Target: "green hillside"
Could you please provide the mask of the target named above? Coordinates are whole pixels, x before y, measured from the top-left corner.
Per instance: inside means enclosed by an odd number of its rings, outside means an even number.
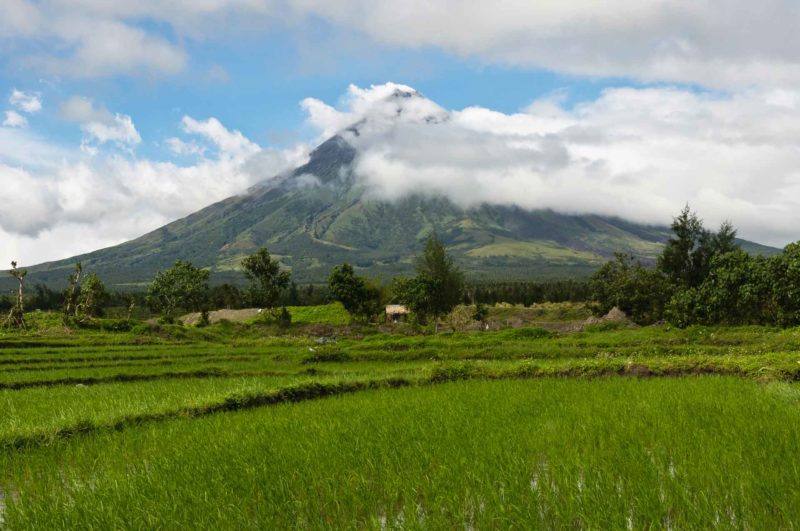
[[[434,231],[450,248],[471,279],[528,279],[585,277],[617,251],[629,252],[651,262],[668,236],[667,228],[643,226],[617,219],[593,215],[566,215],[547,210],[529,211],[510,206],[484,205],[464,210],[443,197],[411,196],[391,203],[371,198],[349,170],[356,151],[338,135],[316,148],[307,164],[255,187],[244,194],[221,201],[130,242],[66,260],[31,267],[30,281],[62,286],[76,260],[117,288],[132,287],[148,282],[156,272],[183,258],[212,271],[214,281],[241,281],[237,268],[242,257],[265,245],[302,282],[325,281],[332,266],[346,261],[355,264],[363,274],[385,279],[410,270],[424,240]],[[750,244],[752,252],[770,252],[770,248]]]

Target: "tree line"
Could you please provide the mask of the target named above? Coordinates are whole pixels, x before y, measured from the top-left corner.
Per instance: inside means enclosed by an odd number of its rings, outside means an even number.
[[[800,242],[790,244],[773,257],[755,256],[744,251],[737,242],[735,228],[727,221],[715,232],[705,228],[701,219],[687,205],[672,222],[672,234],[653,268],[646,267],[630,255],[620,254],[597,271],[590,283],[596,313],[604,313],[617,306],[638,324],[648,324],[665,321],[679,327],[694,325],[773,325],[785,327],[800,325]]]
[[[393,303],[406,305],[413,313],[413,319],[421,323],[437,320],[448,313],[459,303],[477,304],[476,319],[481,320],[486,316],[485,304],[502,302],[529,305],[539,302],[586,301],[589,293],[588,283],[580,281],[465,283],[464,274],[456,265],[442,243],[435,236],[428,239],[417,262],[414,276],[395,278],[389,286],[359,275],[351,264],[345,263],[333,268],[326,285],[298,285],[264,247],[241,261],[241,267],[250,286],[242,287],[230,283],[209,286],[210,272],[181,259],[171,267],[157,273],[145,293],[125,293],[109,291],[95,273],[86,273],[79,262],[69,277],[67,290],[54,290],[42,284],[35,285],[23,297],[23,289],[26,272],[18,270],[14,262],[10,274],[19,280],[20,287],[13,297],[0,297],[0,310],[8,312],[7,325],[24,327],[24,309],[62,310],[65,325],[81,325],[97,317],[102,317],[108,308],[114,308],[127,319],[144,308],[157,313],[163,322],[174,322],[179,311],[201,312],[201,323],[207,321],[209,311],[213,309],[236,309],[256,307],[267,309],[265,316],[283,323],[291,319],[284,307],[326,304],[331,301],[340,301],[355,320],[367,322],[383,315],[385,304]]]

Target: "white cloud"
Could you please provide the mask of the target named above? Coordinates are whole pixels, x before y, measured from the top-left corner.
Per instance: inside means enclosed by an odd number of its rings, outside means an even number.
[[[205,121],[200,121],[188,116],[184,116],[182,120],[182,126],[184,131],[189,134],[198,135],[205,138],[216,146],[221,154],[228,156],[251,156],[260,151],[260,147],[248,139],[239,131],[230,131],[223,126],[216,118],[210,118]]]
[[[187,116],[187,122],[197,127],[190,130],[193,137],[211,142],[218,146],[217,153],[186,165],[119,155],[96,145],[96,155],[88,157],[73,150],[63,150],[25,130],[0,129],[0,203],[9,205],[0,212],[0,239],[8,243],[0,249],[0,264],[13,259],[29,264],[62,258],[129,240],[202,208],[214,202],[242,192],[253,185],[307,161],[308,147],[304,145],[282,151],[258,147],[239,133],[229,131],[215,118],[200,122]],[[76,101],[61,110],[70,119],[94,123],[106,116],[102,108]],[[196,143],[194,138],[179,141],[189,145]]]
[[[73,96],[64,102],[61,107],[60,113],[63,118],[80,124],[82,130],[92,141],[102,144],[109,142],[113,142],[121,146],[132,146],[141,142],[141,138],[130,116],[119,114],[113,114],[103,106],[96,106],[92,99],[78,96]]]
[[[18,109],[22,111],[30,114],[39,112],[42,108],[42,103],[39,95],[35,94],[25,93],[14,88],[9,98],[9,103]]]
[[[414,193],[442,194],[467,207],[484,202],[550,209],[568,213],[598,213],[645,223],[666,224],[687,201],[713,226],[730,218],[748,239],[779,245],[798,239],[800,207],[800,91],[753,89],[729,94],[699,93],[677,88],[611,88],[596,99],[568,108],[559,94],[539,100],[517,113],[507,114],[479,106],[447,111],[407,86],[388,84],[364,89],[352,86],[338,107],[316,100],[304,100],[310,123],[324,135],[339,130],[359,151],[354,170],[372,195],[390,200]],[[309,151],[305,143],[284,151],[264,148],[213,118],[200,120],[187,116],[180,123],[181,134],[165,141],[176,152],[196,157],[186,165],[116,154],[99,143],[97,156],[89,157],[42,140],[28,129],[0,128],[0,202],[11,206],[0,213],[0,236],[13,243],[1,250],[0,263],[15,258],[27,263],[59,258],[130,239],[224,198],[240,193],[259,181],[306,162]],[[97,105],[78,99],[61,109],[64,116],[81,123],[100,122],[114,115]]]
[[[800,82],[800,47],[796,30],[800,6],[795,0],[615,0],[609,3],[592,0],[549,1],[507,0],[499,2],[407,0],[401,3],[364,0],[218,0],[162,2],[154,0],[119,0],[112,2],[93,0],[54,0],[47,2],[4,0],[0,4],[0,33],[7,38],[36,44],[43,52],[26,56],[26,62],[56,73],[82,77],[93,77],[124,74],[164,75],[179,73],[189,61],[184,42],[214,39],[239,39],[243,33],[258,34],[279,23],[297,32],[304,20],[326,20],[344,33],[366,35],[379,44],[414,49],[435,48],[485,62],[546,69],[579,75],[632,77],[637,79],[693,83],[710,87],[791,86]]]
[[[166,140],[166,143],[172,153],[183,156],[204,156],[206,151],[205,147],[201,146],[196,142],[192,141],[184,141],[176,137],[171,137]]]
[[[15,111],[11,110],[5,112],[5,117],[2,123],[3,126],[12,127],[22,127],[26,126],[28,122],[26,118]]]
[[[726,96],[675,89],[608,89],[597,99],[567,110],[557,97],[537,101],[520,113],[506,114],[476,106],[448,113],[415,92],[395,93],[396,86],[385,85],[366,90],[351,89],[340,110],[315,100],[304,101],[311,124],[326,133],[344,123],[359,123],[355,131],[343,134],[360,151],[354,168],[373,195],[390,200],[417,192],[444,195],[467,207],[484,202],[516,205],[526,208],[549,208],[568,213],[592,213],[616,216],[643,223],[666,224],[687,200],[713,225],[730,217],[746,237],[779,245],[799,238],[800,220],[800,92],[752,90]]]
[[[551,1],[507,0],[495,2],[407,0],[403,4],[365,0],[296,0],[293,5],[346,27],[362,31],[381,43],[412,48],[435,47],[463,56],[476,57],[489,62],[550,69],[574,74],[596,76],[626,76],[644,80],[694,83],[713,87],[791,85],[800,81],[800,50],[796,29],[800,14],[800,4],[793,0],[710,0],[703,2],[692,0],[616,0],[612,2],[589,0]]]

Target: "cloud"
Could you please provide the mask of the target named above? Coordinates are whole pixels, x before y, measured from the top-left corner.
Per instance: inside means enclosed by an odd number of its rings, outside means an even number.
[[[800,91],[754,88],[730,93],[700,92],[677,88],[611,88],[595,99],[568,108],[561,93],[540,99],[513,114],[481,107],[447,110],[405,85],[387,84],[366,88],[352,87],[336,106],[312,98],[302,101],[310,124],[324,137],[337,131],[359,150],[353,170],[369,194],[388,201],[416,193],[445,196],[466,207],[487,203],[615,216],[642,223],[667,224],[687,201],[713,226],[730,218],[744,237],[780,246],[799,237],[800,209]],[[0,263],[16,257],[26,264],[63,257],[128,240],[306,162],[310,146],[302,143],[282,151],[263,147],[216,119],[185,116],[166,145],[189,160],[183,163],[145,159],[98,142],[94,157],[41,138],[29,129],[0,128],[0,202],[11,206],[0,213],[0,237],[25,254],[0,256]],[[99,123],[117,116],[91,101],[71,98],[62,108],[62,116],[78,123]]]
[[[705,86],[726,87],[792,85],[800,81],[800,48],[796,32],[797,22],[800,18],[800,4],[792,0],[712,0],[701,2],[690,0],[644,1],[638,0],[546,2],[507,0],[499,3],[463,1],[431,2],[424,0],[409,0],[401,4],[363,0],[346,0],[334,3],[324,0],[298,0],[294,5],[346,27],[364,32],[380,43],[416,49],[434,47],[465,57],[474,57],[486,62],[547,69],[579,75],[632,77],[636,79],[694,83]]]
[[[141,138],[130,116],[119,114],[113,114],[103,106],[96,106],[92,99],[78,96],[72,96],[61,105],[60,116],[66,120],[79,123],[82,130],[92,141],[102,144],[109,142],[113,142],[121,146],[133,146],[141,142]]]
[[[257,35],[278,24],[298,32],[304,21],[325,21],[346,37],[365,35],[377,44],[410,49],[436,49],[488,63],[547,69],[568,74],[603,77],[620,76],[641,80],[689,83],[715,88],[792,86],[800,82],[800,51],[796,29],[800,6],[795,0],[709,0],[702,2],[691,0],[644,1],[640,0],[545,2],[507,0],[497,3],[466,0],[383,2],[368,0],[224,0],[161,2],[153,0],[119,0],[114,2],[58,0],[35,2],[27,0],[3,0],[0,4],[0,33],[8,40],[31,44],[40,52],[24,54],[23,62],[55,73],[79,77],[98,77],[116,75],[171,75],[182,71],[188,62],[187,43],[242,39],[241,34]],[[322,57],[329,53],[328,46],[315,51]]]
[[[30,114],[39,112],[42,108],[41,100],[39,96],[14,89],[9,98],[9,103],[17,109]]]
[[[182,156],[205,156],[206,148],[193,141],[184,141],[176,137],[171,137],[166,140],[166,143],[172,153]]]
[[[391,200],[416,193],[443,195],[468,208],[484,202],[571,213],[591,213],[620,217],[642,223],[666,224],[687,201],[713,225],[730,218],[746,237],[779,245],[798,238],[800,222],[800,91],[753,90],[732,94],[701,93],[675,88],[616,88],[571,109],[564,107],[560,96],[541,99],[518,113],[507,114],[476,106],[447,112],[412,89],[390,84],[364,89],[351,88],[339,109],[315,100],[304,100],[310,123],[324,134],[337,128],[359,152],[354,169],[372,195]],[[359,124],[346,130],[340,124]]]
[[[248,139],[240,131],[230,131],[223,126],[216,118],[210,118],[204,121],[200,121],[188,116],[184,116],[182,120],[182,128],[187,133],[201,136],[216,146],[221,154],[228,156],[238,157],[243,156],[251,156],[259,152],[261,148],[259,146]]]
[[[15,111],[11,110],[5,112],[5,117],[2,123],[3,126],[12,127],[22,127],[26,126],[28,122],[26,118]]]
[[[185,164],[139,158],[133,155],[109,150],[99,143],[92,157],[73,149],[58,147],[26,130],[0,128],[0,202],[8,206],[0,211],[0,238],[7,243],[0,251],[0,264],[15,258],[26,264],[62,258],[127,241],[227,197],[241,193],[255,184],[307,161],[308,146],[302,144],[287,150],[261,148],[236,131],[230,131],[214,118],[202,121],[186,116],[187,127],[181,126],[188,138],[174,139],[185,145],[207,142],[215,147],[214,152],[203,151],[193,163]],[[77,122],[96,123],[109,116],[103,108],[82,100],[74,100],[61,109],[65,117]]]

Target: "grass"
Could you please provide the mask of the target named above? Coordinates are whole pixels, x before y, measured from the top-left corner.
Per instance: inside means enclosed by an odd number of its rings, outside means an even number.
[[[195,419],[171,421],[47,447],[2,461],[7,525],[12,528],[148,528],[165,526],[221,529],[395,527],[453,528],[540,527],[637,528],[788,528],[798,524],[800,468],[792,466],[800,440],[800,412],[792,401],[753,382],[721,377],[652,380],[629,379],[460,382],[434,387],[373,391],[326,400]]]
[[[536,326],[485,331],[414,334],[406,327],[395,329],[344,325],[339,306],[304,308],[288,331],[260,323],[221,322],[205,328],[137,324],[115,334],[96,329],[67,331],[48,314],[34,316],[30,331],[0,336],[0,528],[145,527],[238,528],[372,528],[709,527],[790,528],[798,525],[797,466],[800,390],[800,329],[630,327],[603,325],[568,334]],[[500,315],[530,323],[584,318],[579,305],[550,305],[531,309],[493,308]]]

